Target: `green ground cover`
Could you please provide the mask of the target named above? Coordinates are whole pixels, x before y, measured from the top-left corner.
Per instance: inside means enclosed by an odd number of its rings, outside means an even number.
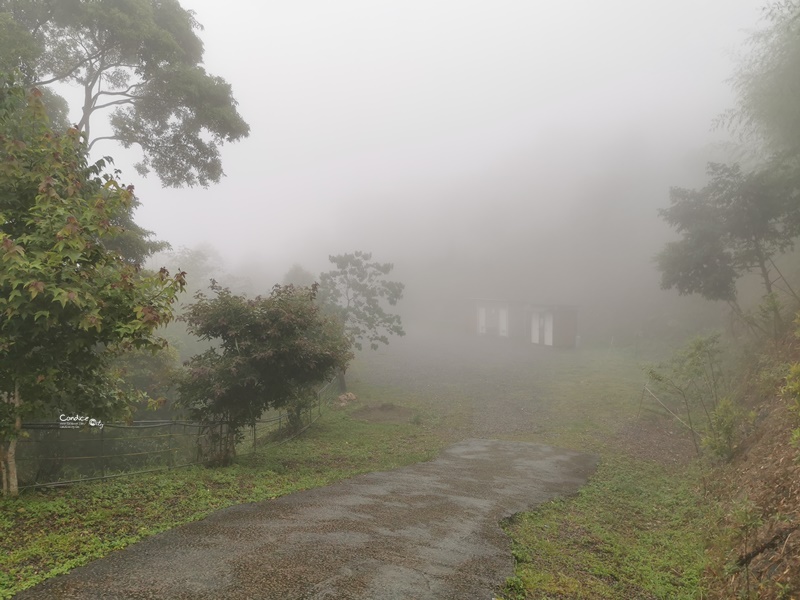
[[[503,525],[512,541],[512,550],[516,563],[516,575],[507,581],[502,597],[509,599],[684,599],[705,597],[703,574],[708,565],[706,550],[712,538],[717,505],[703,494],[703,468],[683,461],[675,465],[661,459],[690,441],[653,435],[675,425],[654,419],[641,403],[642,371],[638,360],[629,352],[585,351],[580,361],[567,361],[553,370],[561,375],[543,381],[543,392],[550,406],[545,430],[528,439],[598,453],[602,459],[597,471],[576,496],[547,503],[535,511],[518,515]],[[670,447],[657,447],[666,440]]]
[[[697,490],[696,472],[678,473],[652,463],[644,463],[628,457],[606,454],[596,474],[576,497],[548,503],[536,511],[520,515],[506,523],[505,529],[512,539],[513,554],[516,561],[516,576],[508,580],[504,592],[506,598],[560,599],[565,598],[630,599],[687,599],[703,597],[702,575],[706,567],[705,551],[714,511]]]

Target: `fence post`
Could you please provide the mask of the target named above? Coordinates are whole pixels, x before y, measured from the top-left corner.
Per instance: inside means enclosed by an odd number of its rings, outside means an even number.
[[[204,433],[205,429],[202,425],[198,425],[195,429],[196,438],[195,447],[195,462],[199,465],[202,461],[202,445],[203,441],[202,437]]]
[[[104,427],[100,429],[100,438],[101,436],[100,444],[101,458],[102,456],[101,465],[101,481],[105,482],[106,474],[106,458],[104,444]]]
[[[171,470],[174,465],[174,461],[172,445],[173,431],[174,421],[169,424],[168,443],[168,469]]]
[[[318,416],[321,416],[321,408],[322,394],[319,390],[317,393],[318,401]]]
[[[253,431],[253,451],[255,454],[256,448],[256,423],[254,422],[252,427]]]

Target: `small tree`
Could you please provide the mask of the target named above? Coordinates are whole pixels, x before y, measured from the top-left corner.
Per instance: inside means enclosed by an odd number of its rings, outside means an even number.
[[[4,493],[17,495],[16,444],[22,433],[23,420],[71,411],[106,419],[124,412],[130,401],[108,366],[112,356],[127,347],[160,347],[163,343],[152,335],[156,327],[172,319],[172,304],[183,285],[183,273],[171,278],[165,269],[154,275],[145,274],[105,244],[123,233],[114,221],[128,213],[133,194],[110,177],[102,174],[102,164],[87,165],[86,148],[78,131],[73,129],[60,136],[49,128],[40,95],[35,91],[27,98],[22,88],[6,80],[0,84],[0,315],[0,458]]]
[[[198,292],[196,302],[189,306],[184,317],[192,333],[216,345],[189,361],[189,373],[180,386],[181,401],[190,411],[191,416],[204,424],[215,435],[220,447],[220,454],[211,460],[227,465],[235,455],[235,444],[241,437],[243,427],[254,424],[264,411],[270,408],[288,408],[290,415],[298,416],[297,403],[306,397],[310,387],[326,380],[336,371],[344,369],[351,358],[350,344],[335,321],[322,313],[314,301],[316,288],[299,288],[276,285],[269,296],[249,299],[242,295],[236,295],[212,282],[212,298]]]
[[[393,264],[387,263],[370,262],[373,254],[357,251],[357,252],[328,257],[337,269],[321,274],[320,279],[320,300],[327,311],[338,319],[355,348],[361,350],[365,342],[375,351],[380,343],[389,344],[389,335],[405,336],[400,316],[386,312],[384,303],[394,307],[403,296],[404,284],[387,280],[386,276],[393,270]],[[346,383],[343,370],[339,375],[339,387],[342,392],[346,392]]]
[[[658,267],[662,273],[662,289],[676,288],[681,295],[697,293],[710,300],[727,301],[738,315],[743,315],[737,303],[736,282],[745,273],[754,270],[759,273],[764,287],[767,307],[771,315],[773,334],[777,335],[783,325],[780,307],[775,294],[776,284],[784,279],[773,263],[773,257],[792,248],[800,230],[800,225],[794,217],[798,207],[782,181],[769,171],[744,173],[739,166],[710,163],[708,169],[710,183],[700,190],[673,188],[670,192],[671,206],[659,211],[660,216],[681,234],[681,240],[669,243],[657,257]],[[783,281],[787,289],[792,291],[787,282]]]
[[[287,272],[284,276],[283,281],[284,286],[290,284],[299,287],[311,287],[316,281],[315,276],[301,265],[296,262]]]
[[[694,338],[683,347],[674,352],[670,360],[659,365],[645,368],[648,378],[662,393],[661,398],[675,402],[681,406],[665,406],[670,413],[690,430],[696,453],[701,454],[698,439],[717,456],[727,458],[732,454],[736,429],[741,418],[741,412],[730,397],[730,383],[723,370],[719,333]],[[681,410],[686,421],[677,416]]]
[[[737,106],[719,118],[719,124],[727,124],[757,146],[773,162],[782,163],[788,167],[796,185],[800,152],[800,107],[796,101],[800,90],[800,34],[800,2],[795,0],[768,3],[764,11],[763,27],[753,32],[749,41],[750,52],[741,60],[732,81],[737,97]]]

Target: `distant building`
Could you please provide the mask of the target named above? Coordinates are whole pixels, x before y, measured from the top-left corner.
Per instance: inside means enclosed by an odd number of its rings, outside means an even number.
[[[531,344],[565,348],[575,347],[578,334],[577,319],[577,308],[573,306],[559,305],[548,305],[493,299],[476,298],[474,302],[474,331],[481,336],[522,339]]]

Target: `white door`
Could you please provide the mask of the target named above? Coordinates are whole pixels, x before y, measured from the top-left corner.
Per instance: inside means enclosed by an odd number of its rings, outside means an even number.
[[[553,345],[553,313],[545,313],[544,334],[544,341],[545,345],[549,346]]]
[[[538,312],[533,312],[531,315],[531,344],[540,344],[540,316]]]
[[[478,334],[486,334],[486,308],[481,305],[478,309]]]
[[[508,329],[509,317],[507,308],[500,308],[499,311],[499,336],[504,337],[508,337]]]

